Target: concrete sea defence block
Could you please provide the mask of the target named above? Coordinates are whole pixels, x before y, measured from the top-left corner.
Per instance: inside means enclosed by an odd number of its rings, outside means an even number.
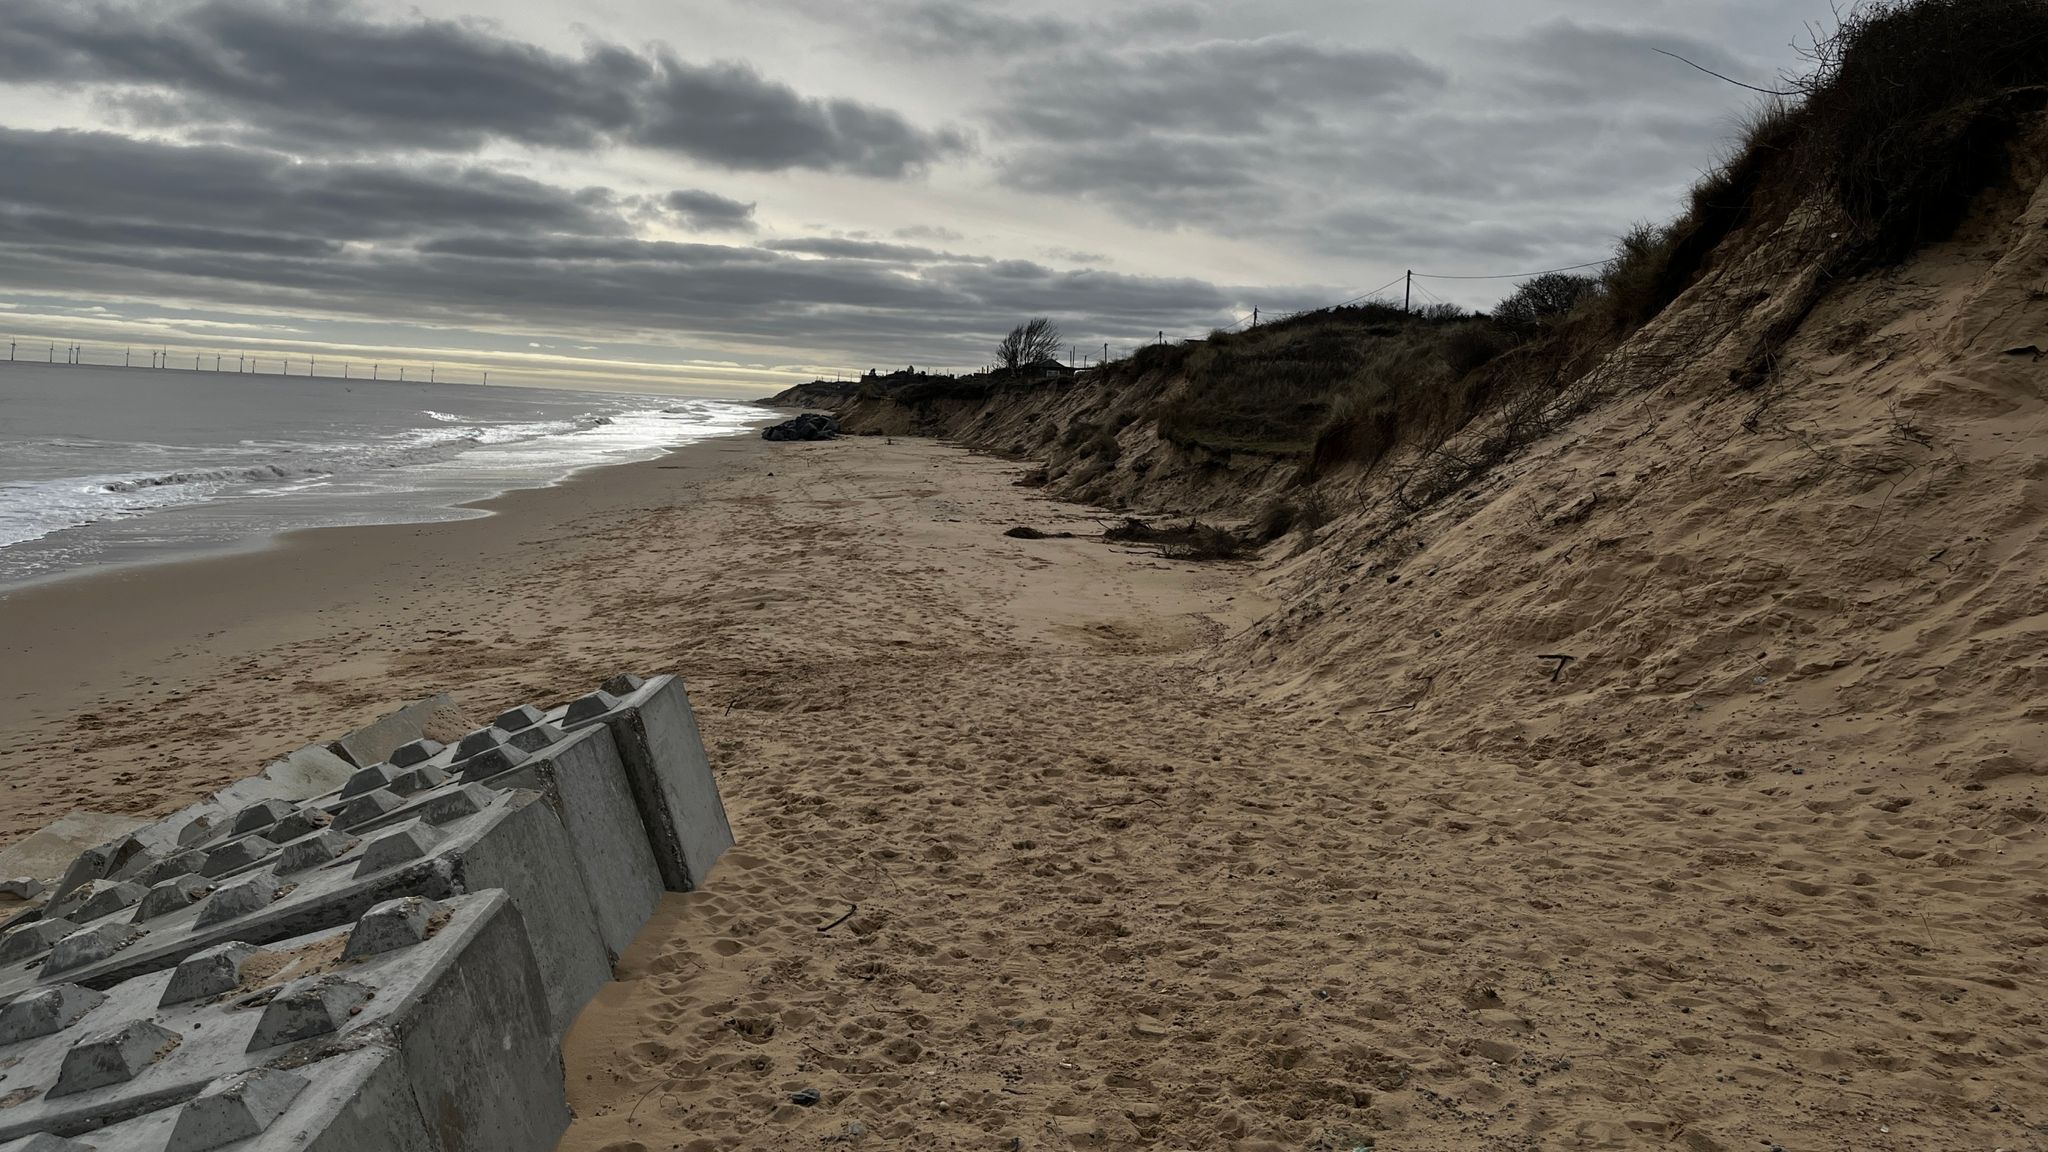
[[[386,757],[360,766],[322,748],[306,749],[172,817],[93,844],[72,859],[50,903],[0,927],[0,1080],[0,1152],[31,1139],[61,1152],[68,1143],[105,1152],[320,1150],[550,1149],[565,1126],[558,1042],[668,889],[698,886],[733,838],[680,680],[621,676],[563,707],[514,706],[466,733],[430,700],[344,738]],[[456,960],[433,1011],[399,1012],[387,958],[430,956],[477,892],[505,907],[487,955],[521,954],[519,988]],[[509,1032],[500,1017],[514,1003],[523,1024]]]
[[[0,1048],[16,1103],[0,1111],[0,1145],[33,1135],[77,1140],[99,1152],[288,1149],[545,1152],[568,1125],[556,1031],[526,925],[506,893],[488,892],[436,902],[416,898],[371,910],[357,924],[278,942],[265,949],[238,943],[190,957],[177,969],[139,976],[97,993],[66,984],[39,989],[0,1011]]]
[[[702,885],[720,856],[735,843],[714,776],[681,681],[670,674],[643,681],[631,676],[616,677],[604,687],[569,704],[556,722],[569,731],[600,723],[610,729],[629,777],[665,883],[670,890],[689,891]]]
[[[606,947],[614,957],[623,953],[650,916],[662,896],[662,876],[623,765],[609,730],[600,726],[563,736],[498,775],[462,775],[490,788],[529,788],[548,797],[573,845],[577,863],[591,897],[591,909]],[[544,726],[536,725],[523,731],[536,731]]]
[[[194,902],[162,901],[170,910],[136,923],[128,912],[61,930],[30,924],[0,940],[0,1002],[41,984],[61,981],[99,989],[174,966],[195,953],[234,940],[259,945],[352,922],[377,903],[409,895],[442,898],[494,888],[506,891],[532,932],[532,947],[544,972],[552,1020],[562,1029],[610,975],[610,954],[599,931],[575,850],[554,808],[538,793],[519,789],[498,792],[479,786],[420,801],[410,817],[356,837],[324,830],[278,849],[249,868],[212,878],[213,892]],[[310,845],[325,862],[290,871],[294,855]]]
[[[352,765],[362,767],[385,761],[400,747],[425,738],[436,738],[447,731],[460,732],[468,727],[461,710],[450,695],[442,694],[400,708],[338,739],[328,746],[331,751]]]

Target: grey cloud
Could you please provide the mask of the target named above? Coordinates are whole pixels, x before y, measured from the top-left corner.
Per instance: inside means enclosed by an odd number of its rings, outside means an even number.
[[[1014,150],[1001,161],[1000,175],[1013,188],[1056,196],[1103,200],[1140,223],[1163,228],[1214,224],[1236,218],[1246,224],[1285,208],[1285,196],[1260,180],[1261,161],[1274,161],[1277,151],[1270,141],[1221,141],[1190,138],[1146,137],[1127,142],[1103,141],[1033,145]]]
[[[950,228],[928,225],[913,225],[895,229],[891,234],[898,239],[911,240],[924,240],[944,242],[956,242],[966,238],[960,233]]]
[[[473,150],[494,139],[581,150],[618,142],[674,151],[708,162],[741,169],[815,168],[897,177],[967,147],[957,131],[925,131],[893,111],[851,101],[811,99],[742,65],[685,63],[665,48],[643,53],[599,42],[570,57],[505,37],[479,22],[420,19],[402,23],[381,22],[348,0],[157,0],[13,0],[0,27],[0,77],[9,82],[89,88],[144,123],[303,151],[390,148]]]
[[[681,152],[732,168],[762,170],[790,168],[840,168],[871,175],[899,175],[939,157],[964,151],[969,143],[958,131],[923,132],[894,112],[847,100],[820,100],[803,97],[787,85],[769,81],[749,67],[737,64],[694,66],[664,56],[660,77],[652,87],[648,115],[633,131],[636,142]]]
[[[1084,45],[1125,42],[1136,38],[1193,32],[1203,23],[1203,11],[1192,3],[1153,3],[1085,19],[1053,14],[1019,15],[1009,0],[877,0],[853,5],[841,0],[771,0],[815,20],[847,27],[876,48],[896,56],[986,56],[1005,60],[1036,59]]]
[[[1020,17],[987,5],[930,0],[899,7],[896,20],[906,46],[924,50],[974,50],[1007,54],[1063,47],[1078,42],[1085,32],[1079,23],[1052,16]]]
[[[1775,76],[1711,42],[1674,32],[1590,25],[1560,17],[1540,24],[1516,36],[1492,40],[1499,54],[1509,62],[1528,93],[1539,96],[1545,105],[1572,104],[1612,108],[1624,102],[1645,100],[1696,107],[1701,99],[1727,92],[1726,84],[1664,54],[1682,56],[1702,66],[1766,88],[1776,85]]]
[[[949,258],[946,254],[928,248],[852,238],[818,237],[777,240],[760,245],[766,250],[850,260],[875,261],[916,264],[937,262]]]
[[[296,163],[279,154],[222,145],[168,146],[102,132],[38,132],[0,127],[0,153],[10,157],[9,177],[0,183],[0,205],[73,217],[144,222],[172,222],[188,228],[308,236],[337,241],[385,239],[481,228],[616,235],[629,229],[612,194],[602,189],[574,191],[480,167],[447,165],[402,168],[366,162]]]
[[[1297,162],[1305,154],[1351,147],[1360,121],[1397,118],[1449,83],[1448,73],[1407,53],[1326,47],[1292,35],[1089,53],[1017,70],[1005,83],[1005,103],[993,116],[1010,145],[997,162],[1000,176],[1011,187],[1038,193],[1100,200],[1141,223],[1157,227],[1216,226],[1239,232],[1258,230],[1257,218],[1286,212],[1287,186],[1328,180]]]
[[[754,218],[756,204],[747,203],[701,190],[675,190],[662,199],[663,206],[686,227],[696,231],[734,230],[751,231],[757,227]]]
[[[1144,226],[1174,230],[1195,229],[1387,264],[1481,265],[1483,270],[1593,258],[1655,197],[1673,196],[1705,165],[1730,126],[1730,88],[1654,50],[1673,52],[1732,75],[1755,78],[1766,69],[1704,39],[1672,32],[1558,19],[1511,34],[1472,36],[1456,70],[1401,53],[1367,52],[1290,37],[1117,48],[1020,65],[1001,85],[995,167],[1007,187],[1050,196],[1093,200]]]
[[[1333,110],[1355,117],[1375,105],[1401,101],[1443,86],[1447,74],[1409,53],[1325,47],[1293,35],[1131,50],[1116,54],[1089,52],[1021,70],[1009,80],[1009,102],[997,115],[997,124],[1014,132],[1062,142],[1129,138],[1160,133],[1185,133],[1215,137],[1247,137],[1287,126],[1311,125]]]
[[[770,247],[644,241],[624,231],[629,206],[607,191],[566,189],[465,169],[421,173],[355,163],[293,164],[276,155],[215,145],[183,146],[98,134],[0,129],[0,149],[29,179],[0,181],[0,262],[16,292],[81,295],[104,293],[232,307],[288,308],[311,321],[354,323],[404,316],[406,323],[487,331],[558,330],[667,343],[693,338],[762,349],[828,348],[888,361],[978,363],[986,356],[980,332],[1000,333],[1021,314],[1056,314],[1080,340],[1134,343],[1162,329],[1193,333],[1227,318],[1235,292],[1202,281],[1057,271],[1031,262],[956,257],[913,246],[858,240],[792,241]]]

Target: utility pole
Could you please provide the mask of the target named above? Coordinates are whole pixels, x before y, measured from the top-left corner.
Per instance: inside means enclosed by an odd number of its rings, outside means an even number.
[[[1259,325],[1260,315],[1260,309],[1255,306],[1251,326],[1255,328]]]
[[[1404,315],[1409,315],[1412,299],[1412,286],[1413,274],[1412,269],[1406,271],[1404,293],[1404,305],[1403,309]]]

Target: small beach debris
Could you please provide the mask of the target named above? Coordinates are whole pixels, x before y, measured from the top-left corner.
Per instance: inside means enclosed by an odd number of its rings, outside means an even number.
[[[807,1087],[792,1094],[791,1101],[798,1106],[809,1107],[816,1105],[821,1101],[822,1095],[818,1089]]]

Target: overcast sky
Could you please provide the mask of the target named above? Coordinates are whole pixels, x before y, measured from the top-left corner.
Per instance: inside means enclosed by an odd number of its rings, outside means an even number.
[[[1788,68],[1828,0],[1167,0],[688,0],[419,0],[6,0],[0,43],[0,326],[19,338],[311,356],[491,367],[501,380],[527,373],[760,394],[793,379],[891,366],[975,367],[1016,319],[1048,313],[1085,349],[1198,334],[1258,307],[1270,313],[1335,302],[1401,276],[1523,272],[1599,259],[1632,221],[1666,218],[1757,97],[1657,53],[1658,48],[1765,86]],[[1511,281],[1419,280],[1434,297],[1484,307]]]

